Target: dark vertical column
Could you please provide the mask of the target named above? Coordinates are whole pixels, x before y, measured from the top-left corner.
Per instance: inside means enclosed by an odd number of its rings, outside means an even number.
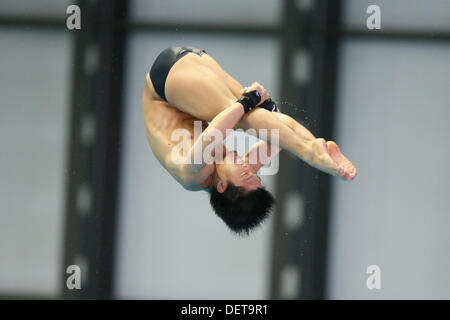
[[[277,177],[277,208],[275,216],[275,227],[273,241],[273,254],[270,298],[275,299],[322,299],[325,295],[324,291],[326,271],[326,260],[330,190],[330,182],[332,177],[317,170],[288,154],[282,153],[280,157],[280,171]],[[282,31],[282,67],[281,100],[290,102],[286,104],[280,103],[282,111],[292,116],[306,127],[317,137],[333,140],[334,101],[336,65],[336,38],[327,37],[327,30],[338,28],[340,9],[340,1],[328,1],[322,0],[306,1],[285,0],[285,4]]]
[[[63,274],[63,297],[71,299],[112,299],[118,190],[123,81],[123,67],[125,47],[125,35],[123,30],[127,9],[127,1],[111,0],[109,1],[78,1],[81,11],[81,30],[74,31],[74,46],[71,124],[69,151],[66,208],[64,260],[62,268]],[[78,265],[81,269],[81,290],[68,290],[66,286],[66,268],[70,265]]]

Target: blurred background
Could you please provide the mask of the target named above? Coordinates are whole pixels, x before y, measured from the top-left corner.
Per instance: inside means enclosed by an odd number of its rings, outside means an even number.
[[[134,0],[124,1],[0,0],[0,298],[89,299],[450,299],[450,207],[448,200],[450,184],[448,139],[450,132],[450,2],[446,0],[339,0],[226,0]],[[281,152],[279,174],[261,177],[268,190],[276,194],[277,206],[269,221],[247,238],[236,238],[212,212],[206,192],[187,192],[160,166],[147,143],[141,103],[144,79],[158,53],[172,45],[188,45],[204,49],[244,86],[257,80],[266,87],[283,112],[294,117],[316,136],[337,142],[343,152],[358,168],[358,177],[347,183],[317,171],[285,152]],[[382,28],[371,30],[366,26],[368,5],[379,5]],[[81,30],[68,30],[66,22],[73,12],[66,9],[73,3],[81,8]],[[79,265],[81,272],[81,290],[67,288],[69,265]],[[378,266],[381,288],[368,288],[368,266]]]

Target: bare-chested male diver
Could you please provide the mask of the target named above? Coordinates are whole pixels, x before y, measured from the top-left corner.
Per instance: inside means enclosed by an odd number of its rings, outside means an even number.
[[[262,185],[257,173],[261,166],[266,163],[258,159],[257,163],[249,163],[252,153],[258,153],[259,148],[266,147],[268,160],[283,148],[317,169],[345,180],[353,180],[356,175],[356,168],[340,151],[335,142],[315,137],[304,127],[288,115],[282,113],[273,103],[264,87],[256,82],[245,88],[221,68],[219,64],[203,50],[191,47],[170,47],[160,53],[146,77],[143,95],[143,108],[147,137],[153,153],[162,165],[185,189],[193,191],[204,190],[210,192],[210,202],[217,215],[236,233],[247,233],[262,222],[268,215],[274,203],[274,198]],[[223,152],[223,161],[197,163],[184,158],[192,156],[193,152],[179,152],[175,159],[172,151],[176,142],[171,139],[173,131],[181,128],[187,130],[190,134],[192,148],[206,148],[209,143],[221,143],[220,147]],[[260,140],[241,158],[236,152],[227,149],[223,141],[214,141],[213,133],[221,132],[224,140],[230,129],[239,129],[246,130],[252,128],[258,131],[265,128],[268,132],[267,141]],[[202,133],[194,142],[194,121],[202,121]],[[278,145],[270,146],[271,138],[270,129],[278,129]]]

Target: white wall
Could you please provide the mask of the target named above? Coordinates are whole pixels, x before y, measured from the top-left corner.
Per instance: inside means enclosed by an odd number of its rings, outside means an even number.
[[[344,0],[343,21],[344,25],[351,28],[362,29],[366,29],[366,20],[369,15],[366,11],[369,5],[379,5],[381,16],[381,31],[392,30],[405,30],[407,31],[416,30],[441,31],[450,29],[450,1],[446,0],[429,0],[427,1],[419,0]]]
[[[268,293],[272,218],[250,237],[245,239],[238,239],[212,211],[207,192],[190,192],[183,189],[165,170],[154,157],[146,139],[141,100],[145,76],[159,52],[171,45],[190,45],[204,49],[220,63],[223,68],[244,85],[258,80],[271,92],[274,99],[278,98],[279,45],[272,37],[236,37],[220,35],[209,36],[204,34],[148,32],[132,34],[128,47],[125,107],[120,205],[116,290],[116,296],[120,298],[195,299],[264,299]],[[274,193],[274,177],[263,177],[263,183]]]
[[[425,42],[382,41],[374,40],[347,40],[341,45],[339,63],[341,71],[338,80],[338,111],[336,140],[343,151],[358,168],[358,177],[351,183],[333,180],[333,189],[335,196],[332,203],[330,233],[328,298],[335,299],[450,299],[450,206],[448,202],[448,192],[450,185],[448,138],[450,134],[450,45]],[[378,265],[381,269],[381,290],[368,290],[366,286],[366,268],[370,265]]]
[[[32,0],[2,0],[0,3],[0,12],[2,15],[24,17],[37,17],[48,18],[46,17],[55,18],[67,18],[66,11],[67,7],[72,4],[76,4],[76,1],[66,0],[40,0],[36,1]]]
[[[130,16],[137,21],[148,22],[191,24],[236,25],[277,25],[281,19],[281,5],[279,0],[246,0],[245,2],[238,0],[168,0],[164,1],[152,0],[133,0],[131,4]]]
[[[69,105],[70,38],[66,32],[34,31],[7,28],[0,30],[0,98],[0,248],[0,291],[9,294],[40,294],[56,296],[60,288],[62,240],[65,188],[66,143]]]

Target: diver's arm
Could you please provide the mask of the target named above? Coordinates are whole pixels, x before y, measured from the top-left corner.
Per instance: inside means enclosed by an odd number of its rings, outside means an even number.
[[[208,147],[211,151],[209,154],[211,158],[216,156],[215,150],[223,150],[223,141],[236,125],[245,113],[242,104],[235,101],[231,106],[225,109],[215,116],[208,126],[198,137],[194,142],[187,156],[186,163],[186,170],[192,173],[198,172],[207,164],[213,164],[205,161],[212,160],[205,157],[204,150]]]
[[[255,90],[242,95],[240,99],[216,115],[212,120],[208,126],[196,140],[187,156],[188,170],[193,173],[198,172],[207,164],[212,164],[218,158],[219,161],[223,160],[223,141],[238,123],[244,115],[252,112],[265,102],[269,97],[266,91],[259,87],[255,87]],[[222,154],[215,154],[217,150]]]

